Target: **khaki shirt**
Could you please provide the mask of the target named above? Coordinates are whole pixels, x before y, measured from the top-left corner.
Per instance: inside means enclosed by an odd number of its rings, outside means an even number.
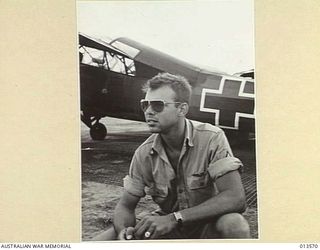
[[[166,214],[171,212],[195,206],[219,193],[215,185],[215,180],[221,176],[231,171],[242,169],[242,164],[240,160],[234,157],[226,137],[224,133],[221,129],[210,124],[196,123],[186,119],[186,126],[184,143],[176,170],[172,167],[162,144],[162,140],[159,134],[153,134],[136,150],[131,163],[128,175],[124,179],[124,189],[131,194],[135,196],[142,197],[147,194],[152,196],[153,199]]]

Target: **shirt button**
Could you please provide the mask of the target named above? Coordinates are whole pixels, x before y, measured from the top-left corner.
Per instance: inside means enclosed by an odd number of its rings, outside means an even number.
[[[183,189],[179,189],[178,191],[179,193],[183,193]]]

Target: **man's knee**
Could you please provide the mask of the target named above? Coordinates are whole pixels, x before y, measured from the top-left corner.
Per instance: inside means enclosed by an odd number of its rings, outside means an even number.
[[[105,231],[104,231],[101,233],[92,238],[91,241],[106,241],[115,240],[117,239],[117,235],[115,231],[113,226],[111,227]]]
[[[232,238],[236,239],[243,238],[250,238],[250,230],[249,225],[245,218],[240,214],[236,213],[230,213],[232,214],[227,214],[220,217],[217,221],[216,225],[216,229],[222,238]]]

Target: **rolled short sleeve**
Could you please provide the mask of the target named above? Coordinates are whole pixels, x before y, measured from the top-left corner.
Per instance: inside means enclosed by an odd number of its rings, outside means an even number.
[[[221,129],[217,134],[210,142],[210,150],[209,163],[208,172],[213,181],[231,171],[238,170],[241,172],[243,168],[243,164],[238,158],[234,157],[228,141],[223,131]]]
[[[229,172],[236,170],[242,171],[243,165],[241,161],[237,158],[233,157],[226,157],[214,162],[209,164],[209,166],[208,171],[210,176],[214,181],[218,178],[224,175]]]
[[[137,155],[135,154],[131,162],[129,171],[129,175],[128,175],[123,179],[124,183],[123,184],[126,191],[131,194],[138,197],[144,197],[145,195],[145,190],[144,192],[145,184],[143,179],[143,175],[140,168],[141,168],[141,164],[139,163]]]

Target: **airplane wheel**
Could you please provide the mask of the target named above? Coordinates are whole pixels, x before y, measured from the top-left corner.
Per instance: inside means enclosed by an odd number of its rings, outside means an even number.
[[[104,140],[107,134],[107,130],[105,126],[101,123],[97,123],[93,125],[90,130],[90,135],[93,140]]]

